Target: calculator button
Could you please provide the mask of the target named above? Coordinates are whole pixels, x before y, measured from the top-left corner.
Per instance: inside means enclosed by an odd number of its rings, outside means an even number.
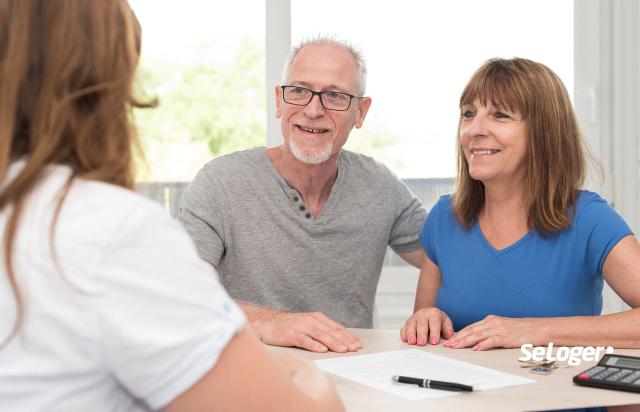
[[[640,372],[635,372],[627,376],[619,382],[623,383],[631,383],[639,378],[640,378]]]
[[[624,369],[610,376],[605,380],[608,381],[617,381],[629,374],[633,371]]]
[[[614,373],[618,372],[619,369],[615,368],[607,368],[607,369],[591,377],[595,380],[602,380],[614,374]]]
[[[583,372],[581,375],[593,376],[594,375],[600,372],[606,368],[601,366],[597,366]]]
[[[636,371],[638,372],[634,372],[630,375],[628,375],[622,380],[619,382],[630,383],[634,381],[639,378],[640,378],[640,371]]]

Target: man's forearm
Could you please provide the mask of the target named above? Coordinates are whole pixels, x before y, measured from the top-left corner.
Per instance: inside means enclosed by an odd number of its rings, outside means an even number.
[[[281,313],[281,312],[265,307],[260,306],[242,302],[235,302],[238,304],[245,314],[249,323],[253,325],[260,322],[267,320],[273,320],[277,314]]]

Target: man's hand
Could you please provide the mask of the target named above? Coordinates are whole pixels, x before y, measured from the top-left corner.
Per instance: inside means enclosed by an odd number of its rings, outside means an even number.
[[[411,345],[416,344],[420,346],[430,343],[434,345],[439,343],[441,335],[446,339],[452,336],[454,332],[451,320],[444,312],[435,307],[421,309],[417,311],[409,318],[401,329],[400,334],[402,341],[409,343]]]
[[[315,352],[324,352],[328,351],[343,352],[357,351],[363,346],[361,342],[343,326],[320,312],[302,313],[281,312],[246,304],[240,304],[256,334],[264,343],[277,346],[295,346]]]
[[[493,348],[516,348],[526,343],[538,344],[543,341],[540,336],[540,326],[537,322],[541,319],[529,318],[508,318],[489,315],[482,320],[473,324],[469,325],[458,332],[447,341],[444,346],[452,348],[460,348],[473,347],[473,350],[483,350]]]

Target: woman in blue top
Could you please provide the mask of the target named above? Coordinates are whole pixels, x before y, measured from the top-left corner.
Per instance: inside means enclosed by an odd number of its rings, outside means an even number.
[[[617,347],[640,347],[640,246],[627,224],[599,195],[580,189],[585,178],[587,151],[568,95],[560,79],[547,66],[525,59],[491,59],[476,71],[462,93],[460,104],[457,189],[453,195],[442,197],[430,212],[421,235],[425,254],[417,290],[414,312],[401,330],[401,339],[411,344],[437,344],[443,336],[447,347],[482,350],[494,347],[519,347],[523,344],[545,345],[552,341],[558,345],[611,345]],[[634,309],[601,317],[603,280]]]

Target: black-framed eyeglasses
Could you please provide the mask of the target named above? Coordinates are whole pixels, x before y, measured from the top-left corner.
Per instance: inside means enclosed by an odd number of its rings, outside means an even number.
[[[299,86],[281,85],[283,100],[289,104],[301,106],[305,106],[310,103],[315,95],[319,96],[322,107],[328,110],[339,111],[345,111],[349,109],[352,99],[357,98],[361,98],[364,96],[357,96],[342,92],[332,91],[316,91],[303,87]]]

